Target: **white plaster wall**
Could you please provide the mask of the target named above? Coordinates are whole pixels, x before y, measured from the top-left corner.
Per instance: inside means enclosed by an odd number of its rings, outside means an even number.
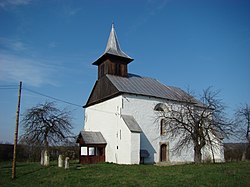
[[[222,140],[212,140],[218,142],[214,144],[213,149],[214,156],[215,162],[223,162],[225,161],[224,156],[224,149]],[[212,161],[213,157],[211,147],[210,145],[206,145],[202,150],[202,159],[204,162],[208,161]]]
[[[177,142],[178,137],[174,140],[167,139],[167,136],[160,136],[160,121],[157,117],[157,112],[153,108],[159,103],[166,103],[167,105],[173,105],[175,104],[165,100],[150,97],[125,94],[123,96],[119,96],[104,102],[86,108],[85,113],[85,130],[98,131],[102,132],[103,135],[107,142],[106,151],[106,161],[123,164],[139,164],[139,149],[146,149],[150,154],[149,158],[145,158],[145,163],[156,163],[160,161],[160,145],[164,143],[168,145],[169,155],[169,162],[192,162],[194,159],[194,155],[193,146],[190,144],[190,148],[184,149],[181,153],[177,153],[172,150]],[[132,115],[141,127],[143,133],[131,133],[121,117],[121,114],[128,115]],[[216,159],[224,160],[223,147],[222,147],[216,151]]]
[[[122,105],[122,96],[119,96],[104,102],[86,108],[85,113],[85,123],[84,130],[93,131],[100,131],[103,135],[106,141],[107,141],[107,145],[105,151],[106,158],[105,162],[110,162],[122,164],[130,164],[135,162],[139,164],[139,161],[135,161],[134,158],[131,161],[131,151],[132,153],[131,146],[132,146],[131,141],[134,141],[134,137],[132,138],[132,134],[121,117],[121,113],[120,113]],[[140,145],[140,142],[136,142],[136,144]]]
[[[139,164],[140,162],[140,133],[131,133],[131,155],[130,153],[131,157],[131,164]]]
[[[184,148],[179,152],[174,151],[175,146],[177,143],[180,137],[181,136],[176,136],[175,139],[171,139],[166,136],[160,136],[160,140],[159,138],[160,144],[164,143],[169,145],[168,150],[169,148],[169,161],[172,162],[193,162],[194,158],[194,153],[193,144],[191,143],[190,142],[189,146]],[[160,146],[158,149],[158,155],[160,155]],[[160,125],[160,122],[157,123]],[[159,157],[159,159],[158,162],[160,159]],[[160,132],[160,129],[159,130]]]
[[[215,140],[214,138],[215,143],[216,141],[216,146],[213,147],[215,161],[218,162],[223,162],[225,161],[224,156],[224,151],[223,140],[217,139]],[[212,155],[211,151],[210,149],[210,152]]]
[[[184,149],[179,155],[172,151],[174,146],[177,142],[174,140],[170,140],[165,137],[160,136],[160,121],[157,117],[157,113],[153,108],[159,103],[166,103],[166,101],[166,100],[149,97],[143,96],[137,96],[128,94],[124,94],[122,102],[122,114],[133,115],[136,120],[140,126],[143,132],[140,136],[140,149],[146,149],[150,154],[149,158],[144,159],[145,163],[156,163],[160,161],[160,144],[165,143],[170,146],[168,147],[169,151],[169,162],[193,162],[193,148]],[[172,103],[167,103],[168,104],[174,104]]]
[[[138,97],[140,96],[137,97],[133,95],[124,95],[123,100],[123,102],[122,113],[128,115],[133,115],[133,116],[140,126],[143,132],[141,133],[140,138],[140,149],[145,149],[149,151],[150,155],[150,157],[145,159],[145,162],[152,163],[155,161],[155,153],[157,153],[158,139],[156,135],[158,131],[158,126],[154,121],[156,120],[154,115],[153,112],[153,103],[157,103],[146,98]]]
[[[117,145],[118,147],[116,157],[117,155],[117,163],[124,164],[131,164],[131,155],[130,157],[131,149],[131,134],[132,134],[125,123],[122,118],[119,117],[119,121],[120,121],[117,131],[118,129]]]

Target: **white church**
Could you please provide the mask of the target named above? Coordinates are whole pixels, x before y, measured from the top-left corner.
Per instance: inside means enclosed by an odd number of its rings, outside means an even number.
[[[165,110],[171,105],[178,103],[180,96],[187,94],[182,90],[178,88],[164,85],[155,79],[132,74],[128,74],[128,65],[134,60],[121,50],[113,24],[104,54],[92,64],[98,66],[98,78],[85,105],[85,121],[84,128],[79,134],[77,141],[80,147],[80,163],[88,163],[109,162],[121,164],[157,163],[162,162],[194,162],[194,153],[193,148],[185,149],[181,152],[177,154],[172,150],[176,142],[167,138],[162,120],[157,119],[157,112]],[[214,159],[224,161],[223,151],[217,151]]]

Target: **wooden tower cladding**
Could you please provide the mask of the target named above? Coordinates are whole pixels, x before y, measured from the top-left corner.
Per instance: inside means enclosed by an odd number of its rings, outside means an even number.
[[[99,65],[98,66],[98,79],[99,79],[105,75],[108,74],[120,76],[125,77],[127,77],[128,73],[128,71],[127,64],[125,63],[121,60],[117,59],[117,60],[113,58],[109,58]]]

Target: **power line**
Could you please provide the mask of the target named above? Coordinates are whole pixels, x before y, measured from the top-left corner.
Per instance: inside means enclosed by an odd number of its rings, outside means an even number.
[[[75,106],[80,107],[82,108],[83,106],[76,104],[66,101],[65,101],[61,99],[56,98],[42,93],[35,91],[32,90],[27,88],[23,88],[23,90],[25,90],[38,95],[52,99],[57,101],[65,103],[71,105]]]
[[[16,85],[0,85],[0,89],[3,89],[1,90],[6,89],[6,90],[13,89],[18,89],[18,86]]]
[[[18,88],[12,88],[4,87],[0,87],[1,90],[16,90]]]
[[[11,85],[0,85],[0,87],[13,87],[18,88],[18,85],[13,84]]]
[[[83,106],[73,103],[60,99],[44,94],[30,89],[26,88],[23,87],[22,89],[38,95],[45,97],[61,102],[71,105],[75,106],[80,107],[82,108]],[[11,90],[18,89],[18,86],[13,84],[11,85],[0,85],[0,90]]]

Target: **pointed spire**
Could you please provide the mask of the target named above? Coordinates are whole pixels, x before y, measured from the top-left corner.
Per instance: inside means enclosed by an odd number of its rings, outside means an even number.
[[[117,37],[114,27],[114,23],[112,23],[112,26],[108,41],[104,54],[105,53],[107,52],[111,49],[118,51],[121,51]]]
[[[114,22],[112,22],[112,26],[108,41],[104,54],[107,53],[123,57],[131,59],[131,57],[130,57],[125,53],[121,50],[118,40],[115,30],[114,26]]]
[[[117,61],[119,58],[119,63],[122,63],[120,62],[127,64],[134,60],[133,59],[121,50],[118,40],[115,30],[114,26],[114,22],[112,22],[111,32],[110,33],[107,44],[106,48],[103,55],[96,60],[96,61],[91,64],[95,65],[99,65],[104,62],[107,58],[111,59],[112,58],[113,60],[116,59],[115,61]]]

